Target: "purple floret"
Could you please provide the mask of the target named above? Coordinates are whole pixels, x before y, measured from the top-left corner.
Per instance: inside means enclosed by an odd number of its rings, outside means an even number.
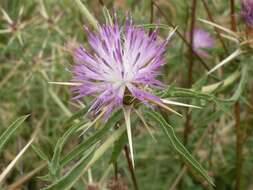
[[[202,29],[194,29],[194,34],[193,32],[194,37],[193,44],[193,50],[200,56],[204,57],[208,57],[210,55],[204,50],[210,48],[213,46],[214,41],[210,34],[204,30]]]
[[[88,35],[88,41],[93,51],[89,52],[83,47],[76,48],[73,55],[76,63],[73,67],[72,71],[73,75],[72,81],[75,82],[81,83],[81,85],[73,87],[73,91],[76,99],[86,96],[96,96],[90,110],[95,114],[102,110],[105,110],[107,115],[116,108],[122,106],[126,89],[130,92],[132,96],[146,103],[148,101],[158,102],[161,99],[143,90],[146,85],[159,88],[164,85],[156,79],[157,75],[159,74],[158,69],[165,63],[163,57],[164,52],[169,39],[167,39],[161,43],[157,41],[157,33],[156,29],[151,35],[141,27],[136,27],[132,25],[131,21],[127,19],[124,27],[118,25],[117,21],[115,21],[114,25],[101,25],[97,32],[92,32],[85,28]]]
[[[243,19],[246,24],[247,25],[253,27],[253,0],[241,0],[241,10],[240,15],[241,13],[241,18]]]

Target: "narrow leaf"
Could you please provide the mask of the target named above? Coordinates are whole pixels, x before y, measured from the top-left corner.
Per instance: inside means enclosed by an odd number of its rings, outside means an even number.
[[[85,155],[78,161],[70,171],[52,185],[48,187],[43,189],[44,190],[65,190],[70,189],[73,184],[74,181],[78,179],[81,174],[82,176],[83,169],[87,163],[88,158],[90,158],[92,151],[93,153],[94,148],[89,148],[91,149],[85,150],[87,151]]]
[[[52,159],[50,163],[50,167],[49,167],[52,174],[57,176],[58,173],[60,168],[60,157],[62,150],[63,147],[65,143],[70,136],[72,134],[83,124],[81,123],[77,124],[76,124],[69,128],[57,142],[56,147],[55,145],[54,153]]]
[[[197,19],[202,22],[210,25],[224,31],[225,32],[233,36],[238,39],[239,39],[239,35],[236,34],[236,33],[229,29],[215,23],[204,19],[199,19],[201,18]]]
[[[175,134],[174,130],[173,129],[164,119],[160,114],[153,111],[149,111],[151,112],[147,112],[147,115],[152,118],[154,119],[161,125],[164,132],[168,137],[173,147],[174,147],[178,154],[180,154],[190,166],[191,166],[204,178],[212,185],[214,186],[214,184],[212,180],[204,169],[199,163],[199,162],[195,160],[195,159],[188,151],[178,139]]]
[[[240,97],[243,91],[248,78],[248,65],[246,62],[243,66],[241,73],[242,73],[241,76],[241,78],[238,86],[235,92],[231,98],[229,100],[233,101],[237,101]]]
[[[27,119],[29,115],[24,115],[26,116],[22,116],[20,117],[15,121],[4,131],[0,137],[0,151],[13,134],[19,129],[20,126],[21,128],[21,124]]]
[[[35,145],[31,145],[31,146],[34,151],[42,160],[49,161],[49,159],[45,153],[40,149],[36,146]]]
[[[85,151],[101,139],[102,136],[106,134],[112,126],[115,126],[117,122],[121,119],[121,111],[118,111],[114,113],[113,114],[108,120],[105,124],[105,125],[98,129],[99,130],[95,132],[95,134],[89,137],[83,141],[78,145],[62,159],[60,163],[62,168],[64,166],[71,161],[79,157],[80,156],[82,156]]]
[[[11,170],[12,170],[15,165],[26,151],[32,143],[34,139],[33,137],[27,144],[19,153],[10,163],[5,170],[1,173],[0,178],[0,185],[1,185],[3,181]]]
[[[85,166],[86,161],[86,157],[83,157],[70,171],[55,183],[52,185],[46,188],[43,189],[46,190],[57,190],[61,189],[62,190],[66,190],[70,189],[83,174],[100,158],[102,157],[102,156],[109,147],[111,147],[114,142],[119,139],[121,135],[125,132],[125,128],[122,127],[112,133],[112,135],[96,150],[93,156],[89,162]]]

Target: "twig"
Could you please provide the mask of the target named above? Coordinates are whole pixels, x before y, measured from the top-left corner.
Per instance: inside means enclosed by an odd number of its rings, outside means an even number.
[[[191,88],[192,84],[193,67],[194,61],[194,52],[193,48],[194,36],[195,18],[196,10],[196,6],[197,2],[196,0],[192,0],[191,13],[191,15],[190,20],[191,18],[190,27],[190,39],[189,56],[188,74],[188,88]],[[189,132],[190,134],[191,127],[190,122],[191,118],[191,114],[189,112],[189,108],[187,108],[186,111],[187,111],[186,116],[186,121],[184,131],[184,135],[183,133],[184,139],[183,137],[184,144],[187,144],[188,138]]]
[[[241,183],[242,167],[242,135],[240,123],[240,104],[239,100],[235,103],[234,108],[235,119],[236,137],[236,179],[235,190],[240,190]],[[235,31],[236,33],[237,29],[236,25],[235,8],[235,4],[234,0],[230,0],[230,8],[231,26],[231,30]]]
[[[230,0],[230,9],[231,23],[231,30],[236,31],[237,29],[236,24],[235,9],[235,1],[234,0]]]
[[[124,149],[127,162],[128,166],[130,172],[134,187],[135,190],[139,190],[137,181],[134,170],[132,162],[130,157],[129,152],[127,145],[125,145]]]

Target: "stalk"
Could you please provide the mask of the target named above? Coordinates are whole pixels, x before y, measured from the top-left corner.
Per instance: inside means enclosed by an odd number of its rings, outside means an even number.
[[[236,135],[236,179],[235,190],[240,190],[241,188],[241,184],[242,166],[242,135],[240,123],[240,117],[241,119],[240,112],[240,104],[239,100],[235,103],[234,108],[235,121]],[[230,6],[231,30],[235,31],[236,33],[237,29],[236,24],[235,9],[234,4],[235,6],[235,2],[234,0],[230,0]]]
[[[80,9],[82,13],[86,18],[91,25],[96,29],[98,29],[98,23],[96,19],[94,17],[89,11],[85,5],[80,1],[82,0],[75,0],[75,1],[77,5]]]
[[[138,185],[137,180],[134,169],[133,164],[130,157],[129,151],[127,146],[126,144],[124,148],[125,156],[127,161],[129,172],[130,172],[134,187],[135,190],[139,190],[139,189]]]
[[[231,24],[231,30],[236,31],[237,29],[236,23],[235,10],[235,1],[234,0],[230,0],[230,10]]]
[[[188,88],[191,88],[193,79],[193,73],[194,55],[193,45],[194,37],[194,32],[195,22],[196,6],[197,2],[196,0],[192,0],[191,11],[191,15],[190,20],[191,18],[190,27],[190,39],[189,56],[188,74],[188,85],[187,83]],[[189,113],[189,109],[186,109],[187,113],[186,114],[186,120],[184,132],[184,139],[183,137],[184,144],[187,144],[188,140],[188,136],[191,130],[191,126],[190,124],[191,118],[191,114]]]

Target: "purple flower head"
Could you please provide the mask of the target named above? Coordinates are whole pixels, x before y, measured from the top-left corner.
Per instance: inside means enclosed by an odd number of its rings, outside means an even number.
[[[241,0],[241,17],[244,21],[246,24],[247,25],[253,27],[253,0]]]
[[[158,70],[164,63],[163,55],[165,51],[166,45],[169,41],[169,37],[162,43],[158,42],[157,37],[157,29],[150,36],[144,29],[144,28],[133,26],[131,21],[127,19],[124,26],[119,26],[115,17],[115,21],[113,25],[100,25],[97,32],[92,32],[85,28],[88,36],[88,42],[91,47],[91,51],[89,52],[83,47],[77,48],[74,52],[74,58],[76,63],[72,68],[73,75],[72,82],[77,82],[80,84],[72,88],[75,95],[74,100],[86,96],[96,96],[90,109],[93,114],[96,114],[103,109],[107,115],[116,108],[122,106],[124,97],[127,93],[143,102],[161,102],[160,98],[155,96],[150,93],[143,90],[145,86],[161,87],[162,85],[160,81],[156,80],[157,75],[159,74]]]
[[[204,57],[208,57],[210,55],[204,50],[213,46],[214,41],[210,34],[204,30],[202,29],[194,29],[193,34],[193,50],[200,56]]]

